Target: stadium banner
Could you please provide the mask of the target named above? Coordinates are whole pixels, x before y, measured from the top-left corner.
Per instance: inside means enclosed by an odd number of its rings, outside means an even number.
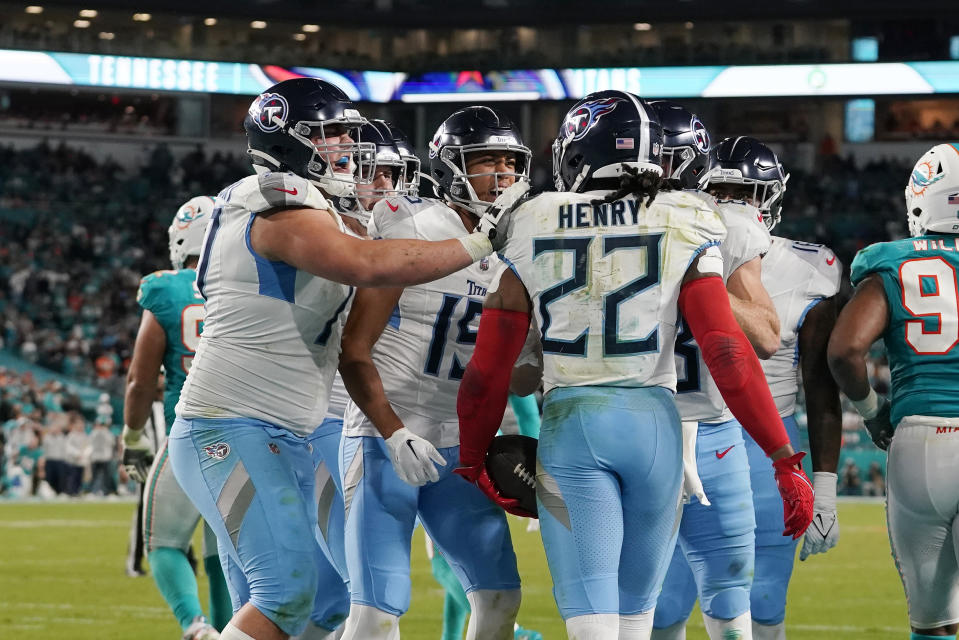
[[[959,61],[879,63],[551,69],[499,71],[443,71],[411,75],[399,72],[334,70],[312,67],[287,67],[258,64],[85,54],[8,50],[0,50],[0,82],[65,85],[141,90],[256,95],[280,80],[299,77],[316,77],[335,83],[355,101],[382,103],[400,101],[409,103],[511,100],[516,101],[578,99],[596,90],[611,89],[629,90],[646,98],[715,98],[797,96],[854,96],[959,93]]]

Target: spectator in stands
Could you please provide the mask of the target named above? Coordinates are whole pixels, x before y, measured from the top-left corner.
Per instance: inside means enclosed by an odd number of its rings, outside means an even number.
[[[35,496],[40,483],[44,477],[43,454],[39,428],[35,425],[30,425],[27,432],[27,441],[19,449],[13,461],[14,465],[18,466],[22,473],[25,491],[23,495]]]
[[[65,457],[66,453],[66,437],[63,420],[58,419],[56,423],[49,426],[43,438],[43,443],[45,455],[45,477],[51,489],[57,494],[63,493],[65,489],[66,463]],[[58,413],[58,417],[64,415]]]
[[[89,439],[85,429],[83,417],[77,413],[70,415],[69,428],[65,441],[65,493],[71,496],[79,495],[82,487],[84,471],[87,460],[87,448],[89,444]]]
[[[113,463],[116,459],[117,443],[116,437],[109,429],[111,422],[108,416],[101,415],[96,418],[94,426],[89,435],[91,472],[91,483],[90,492],[97,495],[116,494],[117,488],[113,468]]]
[[[886,491],[885,486],[885,481],[880,463],[877,461],[872,461],[867,472],[867,480],[863,485],[863,495],[880,497],[885,496]]]
[[[849,495],[856,496],[861,495],[862,491],[860,470],[852,458],[847,458],[840,475],[840,480],[839,493],[842,495]]]

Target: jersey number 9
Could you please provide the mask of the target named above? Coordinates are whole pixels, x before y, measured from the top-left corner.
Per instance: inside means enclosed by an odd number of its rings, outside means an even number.
[[[181,357],[181,362],[184,372],[188,373],[193,361],[194,355],[199,344],[204,316],[204,304],[194,304],[184,307],[181,316],[181,337],[182,343],[186,350],[190,353]]]
[[[940,257],[908,260],[900,265],[899,274],[903,295],[903,306],[912,316],[929,319],[909,320],[905,321],[905,340],[918,355],[942,355],[948,353],[959,340],[959,296],[956,271],[947,261]],[[926,330],[927,321],[934,321],[936,326],[933,330]]]

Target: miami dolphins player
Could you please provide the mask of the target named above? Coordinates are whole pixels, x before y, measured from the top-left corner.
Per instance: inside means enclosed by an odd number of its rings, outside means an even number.
[[[366,176],[363,165],[372,160],[372,144],[354,141],[348,133],[366,123],[342,90],[318,78],[297,78],[276,84],[254,99],[243,123],[256,172],[219,193],[197,269],[197,283],[207,309],[203,334],[181,394],[169,440],[170,456],[178,482],[216,533],[222,563],[232,566],[228,576],[237,609],[220,636],[225,640],[282,640],[302,632],[308,625],[320,576],[317,567],[323,552],[316,534],[317,515],[313,461],[307,439],[326,416],[330,389],[339,357],[341,316],[352,295],[352,286],[405,286],[443,277],[487,256],[492,250],[489,234],[496,224],[495,211],[481,220],[478,230],[443,241],[389,240],[370,242],[349,236],[329,199],[355,197],[355,174]]]
[[[214,209],[214,199],[208,196],[197,196],[184,203],[178,210],[169,229],[170,258],[173,270],[158,271],[143,278],[136,298],[143,311],[128,375],[124,404],[123,459],[135,480],[146,481],[144,520],[145,544],[152,573],[158,588],[184,631],[183,640],[207,640],[220,637],[216,629],[222,629],[232,615],[232,606],[217,553],[216,538],[204,523],[204,565],[209,579],[212,626],[203,615],[195,574],[186,554],[201,516],[175,479],[167,454],[167,440],[163,441],[148,472],[146,459],[152,454],[152,446],[142,430],[150,414],[161,366],[165,369],[164,414],[168,430],[175,418],[174,409],[200,337],[204,315],[203,301],[196,288],[196,266],[204,235]]]
[[[750,588],[753,572],[755,518],[750,497],[749,470],[741,426],[727,408],[689,328],[684,326],[676,345],[678,376],[676,403],[683,421],[686,493],[690,502],[684,506],[677,544],[656,607],[653,637],[658,640],[685,639],[685,624],[698,595],[707,632],[713,640],[750,638]],[[720,247],[723,259],[723,274],[733,315],[760,358],[768,358],[779,347],[779,322],[775,308],[761,280],[761,262],[770,245],[770,236],[757,207],[741,199],[721,198],[717,206],[728,232]],[[664,129],[664,171],[686,188],[701,191],[711,177],[709,135],[699,118],[676,103],[660,101],[651,103]],[[727,139],[713,150],[722,169],[730,146]],[[781,516],[771,526],[778,526]]]
[[[905,189],[906,215],[911,238],[871,245],[857,253],[851,267],[851,280],[857,289],[840,314],[828,345],[829,365],[839,385],[862,416],[875,445],[888,450],[886,506],[891,549],[905,589],[912,640],[955,638],[959,621],[959,534],[956,520],[959,509],[959,467],[955,463],[959,449],[959,385],[955,384],[959,363],[959,296],[956,273],[959,261],[959,143],[936,144],[921,157],[913,169]],[[890,399],[879,397],[870,385],[865,360],[872,343],[881,337],[888,353],[891,376]]]
[[[349,568],[352,605],[345,640],[398,638],[398,619],[408,609],[410,596],[410,541],[417,516],[465,588],[472,611],[466,637],[499,640],[511,637],[520,599],[519,578],[505,515],[480,492],[451,474],[457,463],[458,426],[455,409],[456,388],[471,354],[482,301],[500,261],[495,256],[432,283],[401,289],[362,289],[357,292],[344,332],[340,371],[353,400],[345,415],[341,467],[346,505],[347,564]],[[527,183],[530,153],[509,117],[489,107],[467,107],[452,114],[440,125],[430,144],[430,173],[437,200],[409,196],[385,198],[374,207],[370,228],[376,238],[448,239],[472,230],[497,197],[518,181]]]
[[[751,346],[733,317],[723,279],[723,257],[717,246],[726,235],[721,216],[710,200],[661,182],[662,129],[651,107],[632,94],[605,90],[585,97],[568,112],[553,146],[553,172],[559,193],[545,193],[519,206],[509,217],[502,254],[512,267],[486,299],[476,346],[459,389],[457,408],[461,427],[460,473],[507,510],[523,512],[516,499],[501,494],[486,472],[484,458],[506,404],[512,365],[526,337],[530,311],[535,310],[543,348],[545,397],[536,471],[537,506],[556,599],[570,639],[629,640],[650,638],[655,602],[676,540],[682,482],[681,422],[671,395],[677,380],[673,350],[680,311],[703,349],[704,358],[728,404],[773,459],[787,512],[785,523],[790,536],[802,533],[812,516],[812,487],[797,465],[803,454],[793,452]]]
[[[826,348],[836,317],[842,265],[831,250],[821,245],[772,236],[772,245],[763,259],[762,280],[775,305],[780,321],[782,343],[778,351],[762,364],[768,383],[792,443],[798,447],[799,435],[794,414],[801,371],[815,488],[814,519],[804,535],[800,559],[805,560],[810,554],[823,553],[837,544],[839,537],[836,503],[837,468],[841,437],[841,409],[837,386],[828,368]],[[757,526],[754,574],[751,592],[752,627],[754,640],[785,640],[785,618],[787,590],[792,571],[797,541],[783,537],[773,524],[781,515],[782,504],[777,498],[774,479],[760,463],[762,452],[751,438],[746,437]],[[727,157],[726,168],[741,168],[744,179],[742,184],[729,177],[726,182],[711,182],[711,189],[750,198],[756,191],[756,199],[763,207],[763,219],[770,231],[779,222],[785,183],[777,186],[778,176],[759,175],[758,166],[771,167],[772,153],[740,141],[736,148],[742,152],[745,147],[767,161],[747,164],[748,154]],[[749,185],[750,174],[756,182]]]

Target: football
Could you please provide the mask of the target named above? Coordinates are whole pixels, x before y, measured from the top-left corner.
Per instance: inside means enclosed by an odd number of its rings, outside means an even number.
[[[496,488],[506,497],[517,499],[523,509],[535,514],[537,510],[535,491],[536,487],[535,477],[537,440],[529,436],[517,435],[502,435],[495,437],[486,455],[486,469]]]

